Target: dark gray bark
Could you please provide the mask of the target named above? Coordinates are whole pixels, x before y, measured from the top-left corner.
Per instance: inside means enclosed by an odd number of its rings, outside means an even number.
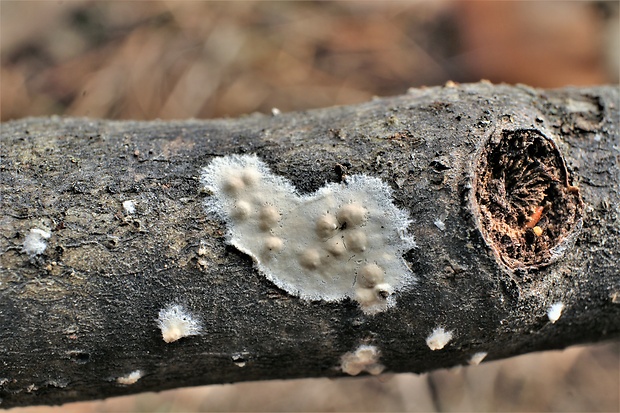
[[[0,407],[51,404],[194,385],[280,378],[341,376],[340,357],[363,343],[375,345],[381,352],[380,362],[391,372],[419,372],[466,363],[475,352],[489,352],[485,361],[588,342],[616,339],[620,336],[620,243],[619,95],[617,86],[547,91],[483,83],[413,90],[405,96],[380,99],[358,105],[271,116],[257,115],[227,120],[160,122],[107,121],[86,119],[32,118],[2,124],[0,279]],[[409,212],[417,247],[403,256],[418,279],[414,289],[399,294],[395,309],[366,317],[352,300],[337,303],[305,302],[278,289],[254,268],[250,257],[225,244],[226,225],[205,213],[202,200],[210,195],[200,187],[200,171],[214,156],[255,152],[274,172],[291,180],[301,193],[314,192],[326,182],[340,182],[347,174],[362,173],[381,178],[394,189],[394,202]],[[160,309],[170,302],[181,303],[202,319],[205,333],[166,344],[155,321]],[[51,233],[45,253],[31,257],[21,249],[31,228],[48,228]],[[438,325],[454,332],[454,339],[442,350],[431,351],[424,340]],[[135,384],[121,385],[115,380],[137,369],[144,374]],[[565,304],[558,322],[551,323],[546,311],[555,302]],[[124,200],[136,200],[136,213],[127,215],[121,206]]]

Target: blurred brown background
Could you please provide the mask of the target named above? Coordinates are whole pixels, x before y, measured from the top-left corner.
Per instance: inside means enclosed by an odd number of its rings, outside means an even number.
[[[375,96],[403,94],[408,87],[487,79],[493,82],[524,83],[538,87],[618,83],[618,2],[456,2],[438,1],[416,2],[168,2],[1,1],[1,86],[2,120],[50,114],[128,119],[208,118],[246,114],[255,111],[269,112],[274,106],[283,111],[361,102]]]
[[[493,82],[523,83],[538,87],[618,83],[619,40],[618,1],[480,2],[186,2],[0,1],[0,112],[2,121],[28,116],[59,115],[98,117],[116,119],[167,119],[231,117],[258,111],[268,113],[274,108],[287,111],[361,102],[376,96],[402,94],[410,87],[487,79]],[[336,380],[318,379],[214,386],[111,399],[101,402],[69,404],[60,408],[15,408],[15,412],[224,411],[620,411],[620,346],[616,343],[522,356],[515,359],[417,376],[404,375]]]

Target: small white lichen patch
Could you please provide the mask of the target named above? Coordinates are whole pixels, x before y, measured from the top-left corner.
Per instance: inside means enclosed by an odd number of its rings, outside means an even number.
[[[564,306],[565,305],[561,302],[556,302],[548,309],[547,314],[548,317],[552,324],[553,323],[554,323],[561,317]]]
[[[116,379],[117,383],[125,385],[130,385],[136,383],[143,375],[142,371],[141,370],[137,370],[132,372],[125,376],[119,377]]]
[[[470,365],[479,365],[484,359],[487,355],[489,353],[485,352],[478,352],[474,354],[473,354],[470,359],[469,362]]]
[[[135,201],[131,200],[127,200],[122,203],[122,205],[124,210],[126,214],[134,214],[136,209],[136,205]]]
[[[383,372],[385,366],[379,363],[380,352],[375,346],[369,345],[361,345],[353,352],[346,352],[341,358],[341,369],[344,373],[355,376],[365,371],[372,375],[377,375]]]
[[[445,331],[443,327],[436,327],[432,332],[427,338],[426,341],[427,346],[432,350],[439,350],[444,348],[446,344],[450,342],[453,336],[452,331]]]
[[[194,316],[188,312],[181,305],[175,304],[173,305],[169,305],[165,308],[160,310],[157,321],[162,334],[163,339],[167,344],[178,340],[184,337],[201,334],[202,328],[200,321]]]
[[[45,230],[38,228],[32,228],[29,232],[25,238],[23,245],[23,251],[32,257],[38,255],[43,254],[47,247],[47,242],[45,241],[51,237],[51,233]]]
[[[365,314],[375,314],[395,304],[393,293],[413,284],[414,278],[401,255],[416,245],[407,231],[409,216],[393,204],[390,187],[379,179],[363,175],[348,176],[346,183],[330,183],[313,194],[300,196],[288,181],[272,173],[256,156],[232,155],[214,159],[203,171],[202,182],[214,195],[207,200],[207,210],[225,221],[228,226],[228,242],[254,259],[258,268],[270,281],[291,294],[309,300],[339,301],[347,297],[357,300]]]

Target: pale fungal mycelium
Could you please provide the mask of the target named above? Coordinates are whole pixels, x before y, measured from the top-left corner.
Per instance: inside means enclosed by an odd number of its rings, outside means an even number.
[[[195,335],[200,335],[202,328],[200,321],[193,315],[186,310],[182,305],[175,304],[171,304],[160,310],[157,321],[158,325],[161,330],[163,340],[167,343],[170,343],[178,340],[184,337]]]
[[[427,338],[426,341],[427,346],[432,350],[441,350],[450,342],[453,337],[452,331],[447,331],[442,327],[436,327],[432,332]]]
[[[380,179],[363,175],[351,175],[342,183],[329,183],[313,194],[301,196],[286,179],[272,173],[265,164],[254,155],[231,155],[215,158],[202,172],[202,184],[213,193],[207,200],[207,210],[224,220],[228,227],[228,242],[254,259],[259,270],[272,282],[289,293],[307,300],[338,301],[348,297],[357,301],[365,314],[375,314],[395,304],[394,293],[412,284],[415,279],[401,255],[415,246],[412,236],[407,234],[408,214],[393,204],[390,187]]]
[[[122,205],[124,210],[126,214],[130,215],[135,213],[136,211],[136,202],[132,200],[127,200],[122,203]]]
[[[49,231],[38,228],[32,228],[26,236],[23,243],[23,251],[30,256],[33,257],[37,255],[43,254],[47,247],[47,240],[51,237],[51,233]]]
[[[355,376],[364,371],[372,375],[377,375],[382,373],[385,368],[385,366],[378,362],[380,355],[379,350],[374,345],[361,345],[354,351],[345,353],[341,358],[341,369],[344,373]]]

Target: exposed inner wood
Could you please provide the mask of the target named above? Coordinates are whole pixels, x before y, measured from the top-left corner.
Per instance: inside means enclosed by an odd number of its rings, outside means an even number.
[[[548,139],[536,130],[518,130],[516,131],[503,131],[499,137],[492,137],[483,151],[477,168],[476,197],[482,219],[482,229],[486,239],[509,267],[538,266],[547,264],[553,259],[553,248],[562,243],[577,227],[582,215],[583,203],[577,189],[569,183],[570,178],[557,147]]]

